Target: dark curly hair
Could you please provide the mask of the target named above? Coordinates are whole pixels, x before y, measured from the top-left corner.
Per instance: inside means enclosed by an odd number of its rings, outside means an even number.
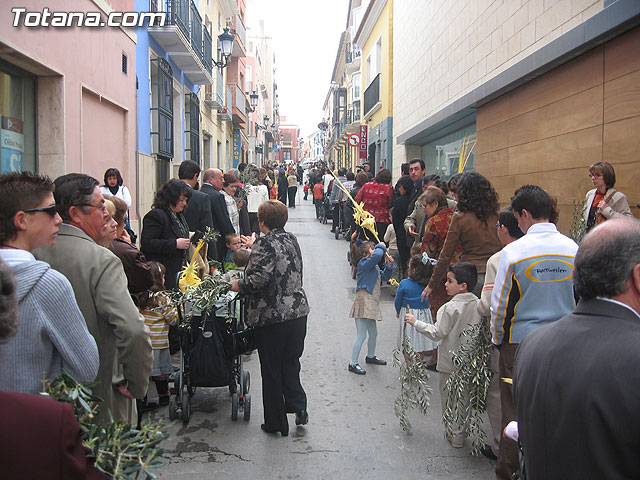
[[[430,263],[424,264],[422,261],[422,256],[419,255],[415,255],[410,258],[409,263],[408,276],[413,280],[419,284],[425,286],[428,284],[432,274],[433,267]]]
[[[152,208],[158,208],[166,210],[170,209],[171,205],[176,205],[179,200],[180,196],[184,195],[188,200],[192,195],[192,188],[181,180],[175,179],[171,179],[162,186],[155,195]]]
[[[461,212],[470,212],[475,214],[475,216],[487,225],[489,217],[498,215],[498,194],[488,180],[482,174],[475,172],[467,172],[462,174],[456,188],[456,192],[458,196],[458,210]]]

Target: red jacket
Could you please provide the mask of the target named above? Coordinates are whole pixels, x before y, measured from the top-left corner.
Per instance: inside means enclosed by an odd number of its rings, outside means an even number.
[[[374,216],[376,222],[386,223],[390,223],[389,209],[391,208],[393,200],[393,187],[388,184],[382,184],[374,180],[363,185],[356,196],[355,202],[364,202],[364,209]],[[383,231],[380,235],[384,235]]]
[[[84,448],[81,442],[80,428],[70,404],[60,402],[38,395],[7,392],[0,392],[0,469],[2,478],[14,480],[32,480],[36,479],[59,480],[105,480],[105,476],[86,457]]]

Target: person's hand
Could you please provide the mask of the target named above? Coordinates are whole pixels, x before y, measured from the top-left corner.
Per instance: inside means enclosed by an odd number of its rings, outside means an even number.
[[[598,205],[598,208],[601,210],[605,209],[608,205],[604,200],[601,200]]]
[[[120,236],[120,239],[125,241],[128,243],[132,243],[129,235],[126,230],[123,229],[123,230]]]
[[[386,255],[386,262],[387,266],[391,267],[394,263],[394,259],[389,255]]]
[[[396,317],[399,318],[399,313],[398,314],[397,312]]]
[[[256,239],[256,235],[254,231],[251,236],[249,236],[241,235],[240,237],[242,244],[243,247],[251,248],[254,243]]]
[[[181,250],[185,250],[189,248],[190,242],[191,241],[187,238],[177,238],[176,241],[176,248]]]
[[[231,291],[235,292],[239,292],[239,280],[234,280],[231,286]]]
[[[118,384],[116,388],[119,393],[125,397],[130,400],[134,400],[134,398],[124,384]]]
[[[417,236],[416,237],[420,234],[417,232],[416,233],[415,227],[414,225],[410,225],[408,229],[408,233],[413,236]]]
[[[429,298],[432,292],[432,290],[431,288],[427,286],[423,291],[421,295],[421,300],[424,301]]]
[[[354,242],[357,238],[357,231],[354,231],[351,237],[351,241]]]
[[[383,242],[378,243],[376,246],[381,246],[385,248],[386,250],[386,244]]]
[[[415,316],[409,313],[407,313],[404,318],[404,322],[414,326],[417,320]]]

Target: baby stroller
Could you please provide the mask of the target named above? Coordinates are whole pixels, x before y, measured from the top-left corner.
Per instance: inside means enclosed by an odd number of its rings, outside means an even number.
[[[175,376],[174,385],[176,394],[169,399],[169,416],[171,420],[181,418],[186,425],[191,417],[191,397],[196,393],[196,387],[220,387],[227,386],[231,394],[232,408],[231,419],[237,420],[239,410],[243,411],[244,421],[250,420],[251,403],[249,371],[243,370],[242,355],[231,356],[225,348],[225,343],[232,334],[244,328],[244,302],[234,293],[230,293],[219,303],[199,316],[192,317],[190,328],[179,327],[180,345],[180,367]],[[178,309],[181,322],[182,324],[182,312]]]

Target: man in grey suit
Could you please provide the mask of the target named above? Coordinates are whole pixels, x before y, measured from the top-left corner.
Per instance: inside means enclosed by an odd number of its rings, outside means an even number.
[[[640,355],[637,350],[640,343],[640,221],[633,219],[612,219],[601,224],[585,237],[575,257],[574,285],[580,300],[574,312],[553,323],[528,334],[521,343],[516,355],[514,370],[514,395],[519,431],[519,437],[524,453],[527,480],[616,479],[640,478],[640,410]]]
[[[221,192],[224,182],[222,170],[212,168],[204,171],[203,178],[202,192],[209,196],[214,227],[221,235],[217,243],[217,260],[222,262],[226,253],[225,235],[229,233],[236,233],[230,219],[223,194]]]
[[[206,227],[213,228],[213,224],[211,212],[211,204],[207,195],[195,189],[201,169],[197,163],[191,160],[184,160],[180,165],[178,172],[178,178],[190,186],[193,190],[192,195],[183,213],[191,232],[199,231],[205,233]],[[209,252],[208,255],[211,259],[216,257],[216,252]],[[211,249],[215,244],[211,243],[208,248]]]
[[[137,414],[134,398],[142,399],[146,393],[153,360],[153,354],[148,330],[127,289],[127,281],[121,261],[108,249],[100,246],[105,234],[107,213],[104,199],[99,189],[97,180],[84,174],[71,173],[56,179],[54,195],[57,210],[62,219],[55,245],[34,250],[33,254],[39,260],[45,261],[65,276],[72,285],[76,299],[89,331],[96,341],[99,355],[99,366],[94,393],[104,399],[96,422],[102,424],[110,423],[108,409],[116,422],[137,424]]]

